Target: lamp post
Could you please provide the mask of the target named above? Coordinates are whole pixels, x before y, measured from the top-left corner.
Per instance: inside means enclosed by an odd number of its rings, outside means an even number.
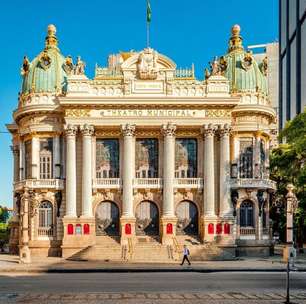
[[[286,196],[286,247],[284,248],[283,255],[283,260],[288,263],[287,264],[286,288],[286,299],[285,304],[290,304],[290,259],[292,259],[295,255],[295,250],[293,246],[293,217],[295,212],[296,212],[298,205],[298,201],[294,193],[293,192],[294,187],[292,184],[288,184],[286,188],[288,192]]]

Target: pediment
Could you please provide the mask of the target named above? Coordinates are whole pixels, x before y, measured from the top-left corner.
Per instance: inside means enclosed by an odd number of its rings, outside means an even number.
[[[121,68],[123,71],[126,70],[137,70],[137,66],[144,55],[145,57],[148,52],[155,53],[157,58],[156,57],[157,68],[160,70],[174,70],[176,69],[176,65],[171,59],[164,55],[159,53],[155,50],[151,49],[144,49],[143,51],[135,53],[127,59],[122,63]]]

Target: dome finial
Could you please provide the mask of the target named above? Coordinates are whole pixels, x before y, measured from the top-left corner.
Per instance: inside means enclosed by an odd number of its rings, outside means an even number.
[[[240,27],[238,24],[236,24],[232,27],[231,32],[232,35],[229,42],[229,52],[236,50],[243,50],[242,41],[243,40],[241,36],[240,35],[241,28]]]
[[[47,30],[46,45],[46,49],[47,48],[57,47],[57,43],[58,43],[56,35],[56,28],[53,24],[49,24]]]

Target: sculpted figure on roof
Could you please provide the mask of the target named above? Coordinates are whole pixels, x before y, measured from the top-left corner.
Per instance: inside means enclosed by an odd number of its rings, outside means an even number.
[[[77,75],[83,75],[85,71],[85,62],[82,61],[80,56],[77,57],[77,62],[76,62],[74,74]]]
[[[138,77],[141,79],[150,79],[152,80],[157,78],[158,70],[157,61],[158,57],[158,53],[154,50],[150,48],[146,48],[140,53],[137,64],[137,69]]]

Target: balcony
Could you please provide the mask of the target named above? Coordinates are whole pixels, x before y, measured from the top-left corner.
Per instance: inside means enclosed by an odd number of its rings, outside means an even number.
[[[184,188],[199,189],[203,188],[203,179],[201,178],[175,178],[174,181],[174,188]]]
[[[276,189],[276,183],[273,181],[267,178],[263,179],[249,178],[236,178],[238,179],[233,178],[230,180],[230,184],[231,188],[251,188],[270,189]]]
[[[98,189],[117,189],[121,187],[121,179],[119,178],[98,178],[93,180],[93,188]]]
[[[160,178],[135,178],[133,181],[133,187],[136,188],[143,188],[154,189],[158,189],[162,188],[162,179]]]
[[[14,183],[14,190],[16,191],[21,190],[26,187],[30,189],[48,189],[63,190],[64,188],[64,180],[60,179],[27,179],[25,180],[19,181]]]

